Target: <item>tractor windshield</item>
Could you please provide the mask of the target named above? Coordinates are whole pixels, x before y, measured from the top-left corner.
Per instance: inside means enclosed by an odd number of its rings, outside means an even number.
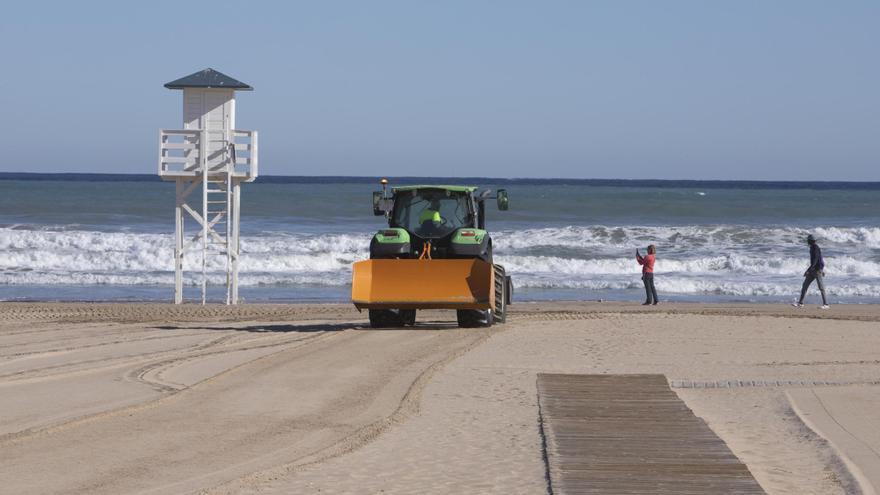
[[[461,227],[470,226],[471,213],[467,194],[439,189],[423,189],[403,192],[396,196],[392,219],[393,225],[404,228],[415,235],[424,239],[439,238],[444,237]]]

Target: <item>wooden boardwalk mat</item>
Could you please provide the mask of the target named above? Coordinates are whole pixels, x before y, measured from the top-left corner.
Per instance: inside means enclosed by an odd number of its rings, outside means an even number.
[[[553,494],[765,494],[746,467],[714,432],[684,404],[670,388],[664,375],[585,375],[539,374],[537,384],[542,428],[545,440],[549,483]]]

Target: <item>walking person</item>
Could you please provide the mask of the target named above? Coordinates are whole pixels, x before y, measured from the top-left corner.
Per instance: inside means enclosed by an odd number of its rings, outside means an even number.
[[[647,246],[647,255],[642,257],[638,249],[636,249],[636,260],[642,267],[642,279],[645,287],[646,295],[646,300],[642,305],[657,305],[659,302],[654,284],[654,273],[655,256],[656,250],[654,244]]]
[[[829,309],[827,302],[824,284],[824,269],[825,265],[823,256],[814,236],[811,234],[807,236],[807,242],[810,247],[810,265],[804,274],[804,280],[798,302],[791,304],[798,308],[802,307],[807,291],[814,280],[816,281],[822,297],[822,304],[821,309]]]

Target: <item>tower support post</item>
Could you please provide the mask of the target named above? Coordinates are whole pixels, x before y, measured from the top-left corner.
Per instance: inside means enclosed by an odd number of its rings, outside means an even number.
[[[175,240],[174,257],[175,275],[174,282],[175,286],[174,299],[174,304],[181,304],[183,301],[183,275],[184,235],[184,213],[183,209],[184,199],[183,195],[184,191],[184,183],[180,178],[175,181],[176,190],[175,215],[175,231],[174,236]]]
[[[240,253],[240,200],[241,182],[235,180],[233,188],[231,217],[232,219],[232,231],[230,251],[232,253],[231,262],[231,304],[238,304],[239,297],[238,294],[238,277]]]

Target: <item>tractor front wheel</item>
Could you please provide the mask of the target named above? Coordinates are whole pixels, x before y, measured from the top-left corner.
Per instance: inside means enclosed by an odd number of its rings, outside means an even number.
[[[416,316],[416,311],[418,310],[412,309],[406,310],[400,309],[399,314],[400,318],[404,325],[411,326],[415,326]]]
[[[396,327],[411,326],[415,324],[416,314],[416,310],[374,310],[372,309],[368,311],[370,324],[372,328],[389,328]]]
[[[457,316],[458,326],[464,328],[487,327],[492,326],[493,320],[493,312],[490,308],[489,310],[457,310]]]

